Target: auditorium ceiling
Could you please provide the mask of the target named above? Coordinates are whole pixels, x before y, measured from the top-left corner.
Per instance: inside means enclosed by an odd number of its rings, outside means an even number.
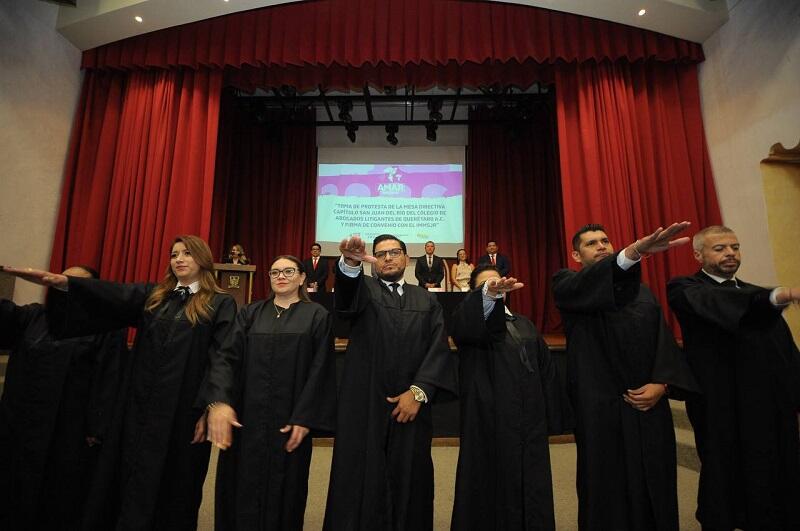
[[[63,5],[59,8],[57,28],[68,40],[81,50],[89,49],[135,35],[240,11],[285,3],[289,0],[69,0],[77,6]],[[611,21],[651,30],[696,42],[703,42],[728,20],[728,4],[739,0],[506,0],[506,2],[552,9]],[[348,14],[342,12],[342,24],[346,23]]]

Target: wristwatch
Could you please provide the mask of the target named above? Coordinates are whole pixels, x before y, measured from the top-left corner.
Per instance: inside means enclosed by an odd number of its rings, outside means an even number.
[[[414,396],[414,400],[421,403],[427,403],[427,397],[424,391],[419,387],[415,385],[410,385],[410,389]]]

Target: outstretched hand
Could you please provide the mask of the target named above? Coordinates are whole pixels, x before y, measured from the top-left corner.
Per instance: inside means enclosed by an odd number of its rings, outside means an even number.
[[[495,297],[499,294],[507,293],[524,287],[524,284],[520,282],[515,278],[511,277],[502,277],[500,278],[494,277],[486,280],[487,292],[489,296]]]
[[[633,256],[634,259],[665,251],[674,247],[686,244],[690,241],[690,237],[684,237],[673,239],[673,237],[687,229],[691,223],[687,221],[675,223],[666,228],[660,227],[653,233],[638,240],[626,249],[626,256],[630,249],[639,256]]]
[[[30,268],[18,268],[7,266],[0,266],[0,270],[21,279],[44,286],[59,288],[66,288],[68,283],[68,277],[62,274],[58,274]]]
[[[366,244],[359,236],[354,236],[348,239],[343,239],[340,243],[340,253],[345,257],[345,262],[352,266],[357,266],[359,262],[367,262],[374,263],[378,260],[373,256],[366,253]]]

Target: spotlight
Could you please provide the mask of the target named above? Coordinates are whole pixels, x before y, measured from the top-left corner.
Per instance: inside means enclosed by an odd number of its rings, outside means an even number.
[[[442,105],[442,101],[439,99],[429,99],[427,106],[430,112],[429,115],[430,119],[434,122],[440,122],[443,118],[441,111]]]
[[[386,139],[388,143],[394,146],[398,145],[398,140],[396,135],[399,131],[399,125],[386,125],[385,130],[387,134]]]
[[[339,119],[348,124],[352,122],[352,118],[351,113],[353,106],[352,102],[348,100],[338,102],[339,111],[338,115]]]
[[[438,125],[433,122],[426,124],[426,139],[432,142],[436,142],[437,138],[437,133]]]
[[[349,140],[353,143],[357,142],[356,141],[356,132],[359,128],[360,127],[356,124],[349,123],[345,125],[345,127],[347,132],[347,136]]]

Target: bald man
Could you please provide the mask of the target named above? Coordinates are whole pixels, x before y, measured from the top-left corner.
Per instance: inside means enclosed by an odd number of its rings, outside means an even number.
[[[41,304],[17,305],[11,301],[0,299],[0,349],[11,350],[0,405],[0,529],[74,529],[80,525],[84,498],[91,476],[94,459],[101,445],[114,405],[126,349],[124,332],[62,340],[57,340],[50,335],[45,307]],[[94,278],[98,276],[90,267],[69,267],[63,274],[74,277]]]

